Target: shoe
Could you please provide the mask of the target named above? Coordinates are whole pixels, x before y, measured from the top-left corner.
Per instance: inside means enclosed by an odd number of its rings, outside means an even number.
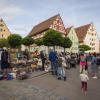
[[[81,90],[82,94],[84,91],[82,88]]]
[[[95,76],[91,78],[96,79],[97,79],[97,76]]]
[[[66,77],[64,77],[64,81],[66,81]]]
[[[84,93],[86,96],[87,92],[87,91],[85,91]]]

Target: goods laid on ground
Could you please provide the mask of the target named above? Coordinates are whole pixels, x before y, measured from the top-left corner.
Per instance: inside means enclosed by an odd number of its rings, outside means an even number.
[[[24,71],[20,72],[21,71],[18,71],[16,77],[18,80],[23,80],[28,78],[28,74]]]

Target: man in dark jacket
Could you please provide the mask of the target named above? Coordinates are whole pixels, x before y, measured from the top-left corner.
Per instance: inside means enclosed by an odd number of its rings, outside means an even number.
[[[44,71],[44,66],[46,58],[45,53],[44,55],[43,51],[40,52],[40,57],[42,61],[42,71]]]
[[[49,59],[51,62],[51,64],[52,74],[57,75],[58,66],[57,61],[58,57],[57,59],[57,53],[51,50],[49,54]]]
[[[7,74],[9,67],[9,55],[7,50],[5,48],[1,55],[1,69],[3,72],[5,78],[7,75]]]

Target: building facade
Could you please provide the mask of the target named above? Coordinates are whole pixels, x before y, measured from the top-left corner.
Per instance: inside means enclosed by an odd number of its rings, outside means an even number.
[[[0,38],[5,38],[6,39],[11,33],[6,25],[3,20],[4,19],[0,19]]]
[[[78,53],[79,51],[78,46],[79,48],[79,41],[75,30],[74,27],[69,27],[71,28],[67,28],[66,31],[66,36],[70,38],[69,39],[72,41],[72,45],[71,48],[65,50],[73,53]]]
[[[63,37],[65,36],[66,32],[63,22],[59,14],[57,15],[52,17],[48,19],[37,25],[33,27],[32,31],[30,32],[28,36],[30,36],[35,39],[38,39],[43,37],[47,30],[48,31],[50,29],[56,30],[56,31],[60,32]],[[47,47],[44,46],[38,47],[36,45],[32,45],[34,46],[31,46],[31,51],[37,50],[35,49],[42,50],[39,48],[45,49],[47,52]],[[61,52],[62,48],[60,47],[56,47],[56,50],[59,51],[60,50]]]
[[[65,29],[63,22],[59,14],[57,15],[52,17],[48,19],[33,27],[33,28],[29,34],[27,35],[35,39],[38,39],[43,37],[47,30],[48,31],[50,29],[56,30],[57,31],[61,33],[63,37],[67,36],[68,37],[71,39],[72,43],[73,43],[71,48],[70,49],[66,49],[67,51],[76,53],[79,52],[79,48],[78,50],[79,45],[84,44],[89,45],[91,48],[91,50],[87,52],[97,52],[98,54],[99,50],[99,39],[97,34],[96,29],[93,23],[92,23],[78,27],[76,28],[72,27]],[[31,51],[33,51],[37,49],[41,50],[41,48],[46,50],[47,52],[47,48],[44,46],[38,47],[35,45],[31,47]],[[59,47],[56,47],[56,50],[59,51],[63,51],[63,48]]]
[[[85,44],[91,47],[91,50],[87,51],[88,52],[94,53],[93,52],[99,53],[99,40],[98,35],[96,31],[96,29],[93,23],[88,24],[83,26],[81,26],[75,29],[79,40],[80,45],[81,44]]]

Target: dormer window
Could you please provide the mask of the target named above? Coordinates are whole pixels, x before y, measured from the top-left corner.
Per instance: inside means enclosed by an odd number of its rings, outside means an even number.
[[[0,33],[1,32],[4,30],[0,29]]]

